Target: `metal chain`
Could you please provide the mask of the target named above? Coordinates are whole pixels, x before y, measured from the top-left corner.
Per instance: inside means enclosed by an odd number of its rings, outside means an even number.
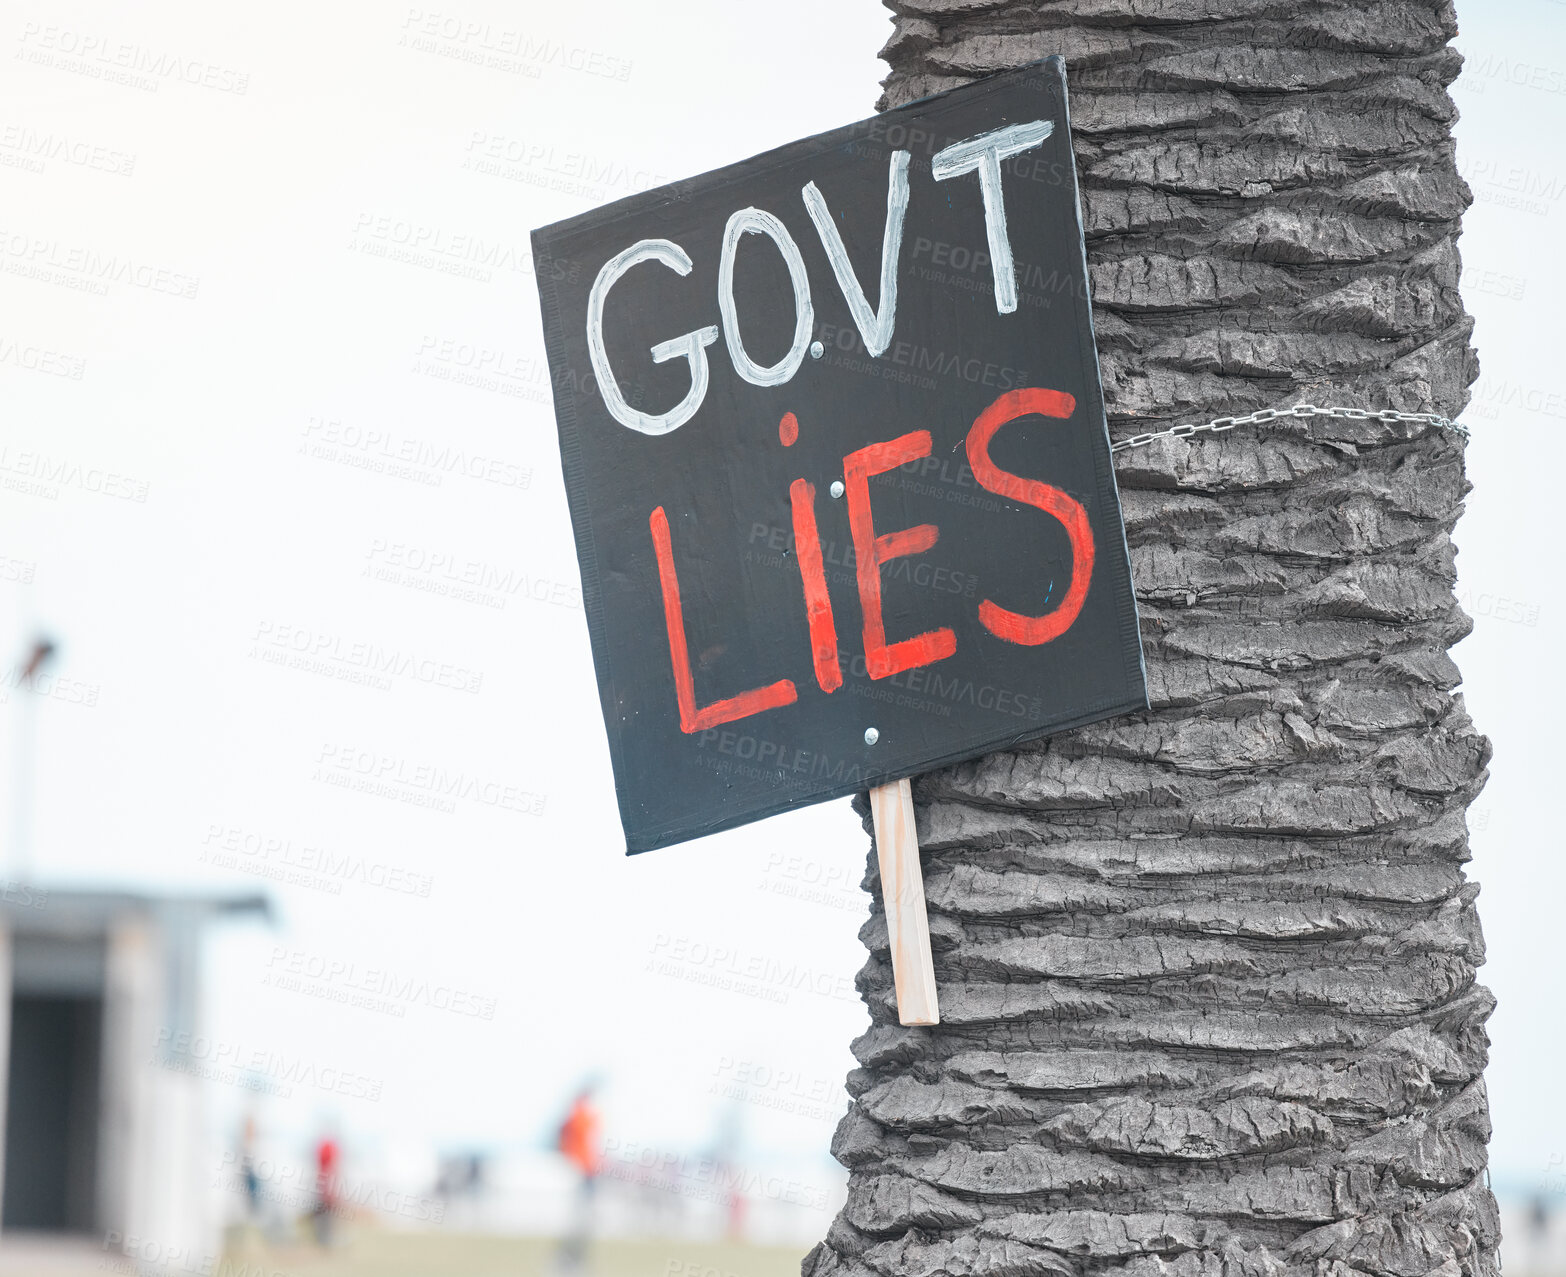
[[[1265,409],[1245,415],[1221,417],[1203,424],[1179,425],[1160,431],[1139,434],[1113,443],[1110,452],[1117,453],[1146,446],[1162,438],[1187,438],[1204,432],[1221,433],[1243,425],[1262,425],[1279,419],[1321,417],[1351,420],[1374,420],[1386,422],[1411,422],[1432,425],[1455,433],[1466,441],[1471,436],[1467,427],[1440,415],[1425,413],[1408,413],[1389,410],[1373,411],[1362,409],[1338,407],[1320,407],[1305,403],[1282,409]]]

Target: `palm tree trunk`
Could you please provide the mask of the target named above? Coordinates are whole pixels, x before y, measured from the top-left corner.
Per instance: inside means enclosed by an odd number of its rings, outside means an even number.
[[[1494,1003],[1474,977],[1483,955],[1463,812],[1483,784],[1490,749],[1465,714],[1448,648],[1470,629],[1453,596],[1453,529],[1466,488],[1459,440],[1423,425],[1319,420],[1155,444],[1118,457],[1154,709],[921,777],[914,783],[944,1023],[932,1030],[898,1027],[879,898],[862,934],[871,955],[859,979],[872,1016],[833,1151],[851,1172],[847,1204],[804,1266],[806,1277],[882,1274],[1264,1277],[1288,1272],[1452,1277],[1498,1273],[1496,1206],[1486,1184],[1485,1021]],[[1064,0],[896,0],[886,106],[1060,51],[1066,56],[1111,435],[1300,401],[1458,414],[1477,369],[1459,293],[1456,239],[1469,195],[1453,164],[1453,7],[1433,0]]]

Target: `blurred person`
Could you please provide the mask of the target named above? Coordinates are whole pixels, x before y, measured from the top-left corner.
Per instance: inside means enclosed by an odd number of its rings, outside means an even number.
[[[1528,1213],[1528,1271],[1538,1274],[1547,1273],[1552,1267],[1550,1262],[1551,1204],[1545,1193],[1541,1190],[1532,1197]]]
[[[725,1220],[724,1235],[728,1241],[741,1241],[744,1237],[748,1201],[743,1190],[744,1171],[740,1163],[743,1117],[739,1102],[735,1100],[720,1114],[716,1141],[712,1154],[716,1183],[724,1189]]]
[[[745,1228],[748,1200],[740,1189],[737,1178],[731,1183],[728,1195],[725,1228],[726,1239],[732,1242],[744,1241],[745,1237]]]
[[[334,1237],[334,1220],[339,1207],[338,1174],[341,1153],[337,1140],[329,1133],[322,1136],[315,1149],[316,1173],[316,1200],[312,1209],[312,1225],[317,1245],[326,1248],[332,1245]]]
[[[246,1222],[259,1223],[261,1215],[261,1181],[257,1167],[256,1148],[258,1127],[254,1112],[247,1112],[242,1125],[240,1139],[240,1171],[242,1182]]]
[[[446,1202],[463,1197],[477,1197],[484,1188],[486,1168],[485,1155],[478,1153],[465,1153],[458,1155],[443,1157],[440,1163],[434,1190],[436,1196]]]
[[[443,1209],[442,1217],[446,1223],[471,1228],[481,1220],[485,1203],[488,1171],[488,1155],[477,1152],[441,1156],[433,1192]]]
[[[578,1093],[558,1131],[557,1148],[581,1176],[574,1215],[556,1256],[556,1269],[563,1272],[576,1272],[584,1267],[591,1238],[597,1178],[602,1166],[602,1119],[594,1101],[595,1087],[588,1083]]]

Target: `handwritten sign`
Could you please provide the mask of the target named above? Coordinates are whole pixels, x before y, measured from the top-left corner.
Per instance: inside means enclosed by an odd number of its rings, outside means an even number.
[[[629,851],[647,851],[1146,705],[1139,635],[1092,330],[1062,62],[1052,58],[533,232],[563,462],[603,711]]]

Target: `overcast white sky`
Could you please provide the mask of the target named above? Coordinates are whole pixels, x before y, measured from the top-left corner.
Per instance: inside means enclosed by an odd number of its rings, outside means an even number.
[[[575,1078],[601,1073],[614,1132],[676,1150],[709,1142],[723,1085],[760,1079],[762,1102],[744,1106],[751,1155],[823,1160],[862,1007],[853,991],[866,840],[846,803],[829,804],[680,848],[625,860],[583,619],[526,247],[530,228],[871,113],[888,20],[871,0],[819,0],[769,7],[705,0],[421,8],[372,4],[120,5],[0,4],[0,482],[0,666],[41,629],[61,643],[51,695],[39,703],[34,866],[50,882],[273,893],[280,925],[234,929],[214,947],[212,1024],[220,1041],[275,1050],[380,1082],[380,1100],[343,1099],[334,1112],[351,1141],[537,1144]],[[1566,1149],[1566,1088],[1561,1087],[1559,791],[1563,599],[1559,538],[1561,229],[1566,217],[1566,4],[1520,0],[1510,17],[1463,5],[1460,161],[1479,199],[1467,219],[1465,288],[1484,367],[1468,460],[1475,489],[1460,529],[1462,588],[1477,630],[1458,652],[1474,719],[1496,744],[1493,780],[1474,810],[1474,864],[1491,958],[1482,976],[1500,997],[1490,1078],[1497,1185],[1531,1186]],[[489,1018],[412,1003],[397,1013],[347,1007],[267,981],[283,969],[335,963],[337,988],[392,973],[465,993]],[[446,813],[332,783],[368,765],[410,776],[426,765],[539,794],[508,809],[467,800]],[[261,840],[361,859],[389,884],[277,885],[253,874]],[[824,993],[776,987],[782,1002],[711,987],[713,965],[808,966]],[[341,655],[361,643],[432,663],[383,687],[349,682]],[[385,454],[453,443],[493,463],[482,476],[385,466]],[[491,569],[528,586],[474,601],[431,590],[445,572]],[[12,791],[19,698],[8,682],[0,709],[1,782]],[[298,1095],[270,1118],[302,1133],[330,1109]],[[326,673],[268,661],[298,643],[320,648]],[[499,266],[472,277],[464,243],[499,246]],[[30,453],[69,476],[28,491]],[[130,267],[94,293],[92,258]],[[803,1087],[802,1116],[765,1100]]]

